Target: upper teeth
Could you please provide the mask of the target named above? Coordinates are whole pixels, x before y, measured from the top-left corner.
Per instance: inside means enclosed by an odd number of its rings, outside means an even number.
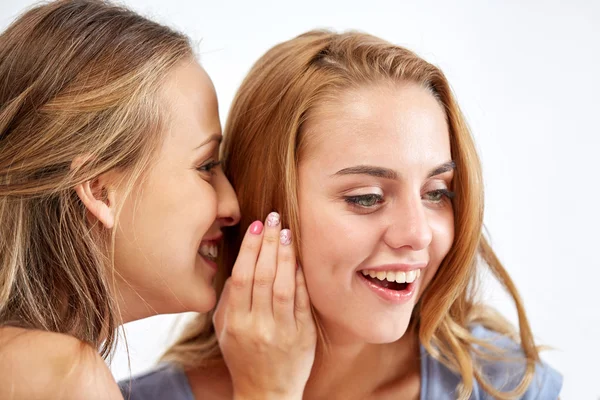
[[[216,258],[218,254],[218,248],[215,244],[207,243],[203,243],[200,248],[200,254],[207,257],[212,258]]]
[[[403,271],[386,271],[364,270],[361,271],[363,275],[368,276],[382,280],[386,280],[390,282],[405,283],[411,283],[415,281],[420,275],[420,269],[405,272]]]

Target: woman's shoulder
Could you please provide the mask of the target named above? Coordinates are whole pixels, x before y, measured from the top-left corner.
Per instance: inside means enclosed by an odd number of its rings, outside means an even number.
[[[125,400],[157,400],[161,399],[182,400],[195,400],[185,373],[185,372],[175,364],[165,363],[150,371],[119,382],[119,386],[122,394]]]
[[[21,398],[52,399],[56,398],[71,399],[121,399],[118,388],[107,366],[96,350],[87,344],[69,335],[11,327],[0,327],[0,398]]]
[[[508,337],[490,330],[480,325],[475,325],[471,331],[472,335],[479,339],[487,340],[504,351],[502,360],[491,360],[480,357],[476,360],[488,382],[497,389],[503,391],[510,391],[516,388],[524,376],[526,365],[522,356],[522,349],[518,344]],[[430,398],[442,399],[451,397],[460,381],[460,377],[428,354],[422,348],[422,391]],[[541,362],[536,365],[535,374],[532,381],[522,399],[557,399],[562,386],[562,376],[546,363]],[[484,399],[491,398],[475,381],[472,399]]]

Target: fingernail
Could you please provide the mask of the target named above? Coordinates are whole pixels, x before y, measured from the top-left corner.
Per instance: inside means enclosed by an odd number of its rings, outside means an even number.
[[[282,229],[280,233],[280,243],[283,245],[288,245],[290,244],[292,240],[291,235],[291,231],[288,229]]]
[[[261,221],[256,221],[252,223],[250,227],[250,233],[257,235],[261,234],[263,229],[263,225]]]
[[[274,227],[279,225],[280,221],[280,217],[278,213],[276,212],[271,212],[268,216],[266,222],[269,227]]]

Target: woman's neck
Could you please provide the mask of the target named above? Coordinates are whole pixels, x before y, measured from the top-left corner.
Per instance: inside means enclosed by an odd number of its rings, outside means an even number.
[[[377,345],[357,340],[349,341],[346,333],[340,331],[337,337],[332,334],[334,330],[328,329],[325,333],[327,345],[319,341],[312,370],[304,392],[304,399],[317,400],[323,399],[332,400],[342,399],[347,400],[371,398],[382,399],[418,399],[420,394],[420,356],[418,338],[414,328],[410,327],[401,339],[393,343]],[[215,399],[232,398],[233,394],[232,380],[224,362],[221,366],[199,367],[186,373],[192,391],[196,397],[208,400]]]
[[[324,329],[326,344],[319,340],[314,365],[305,390],[304,399],[338,399],[387,398],[386,393],[395,395],[402,387],[403,398],[418,398],[420,382],[420,354],[417,334],[412,325],[398,341],[386,344],[369,344],[359,339],[349,340],[346,332],[336,332],[334,328]],[[417,391],[413,395],[407,394]]]

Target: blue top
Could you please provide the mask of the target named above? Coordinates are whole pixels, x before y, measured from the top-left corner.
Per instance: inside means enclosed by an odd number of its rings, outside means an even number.
[[[123,382],[119,384],[125,400],[195,400],[190,385],[184,372],[174,364],[162,364],[157,369]],[[421,346],[421,388],[420,399],[425,400],[456,400],[455,390],[461,379],[457,374],[449,370],[445,366],[434,359]],[[558,398],[562,383],[562,376],[545,363],[541,363],[536,366],[534,379],[521,399],[530,400],[554,400]],[[525,369],[524,363],[516,361],[482,361],[481,362],[484,373],[488,380],[495,388],[507,391],[514,389],[521,380]],[[519,356],[522,352],[521,347],[508,338],[488,330],[481,326],[475,326],[472,331],[473,335],[480,339],[493,339],[493,344],[506,350],[506,356]],[[471,400],[492,400],[492,396],[488,395],[475,380]]]

